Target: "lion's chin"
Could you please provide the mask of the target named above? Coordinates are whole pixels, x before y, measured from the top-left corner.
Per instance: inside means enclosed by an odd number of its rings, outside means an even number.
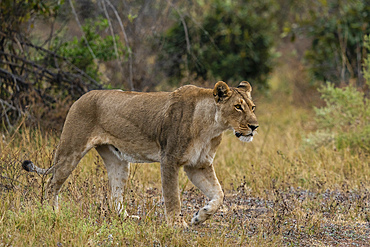
[[[243,142],[252,142],[253,138],[253,136],[251,135],[247,135],[249,136],[240,136],[238,139]]]
[[[241,135],[241,133],[240,132],[236,132],[234,131],[235,136],[241,141],[244,142],[251,142],[253,139],[254,133],[251,133],[247,135]]]

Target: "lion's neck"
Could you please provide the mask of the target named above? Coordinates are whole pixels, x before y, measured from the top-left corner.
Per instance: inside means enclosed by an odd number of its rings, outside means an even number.
[[[206,98],[199,100],[196,104],[194,111],[193,126],[199,126],[200,128],[198,129],[199,133],[209,132],[206,135],[212,138],[219,135],[228,128],[220,121],[219,122],[220,117],[217,108],[216,104],[213,98]]]

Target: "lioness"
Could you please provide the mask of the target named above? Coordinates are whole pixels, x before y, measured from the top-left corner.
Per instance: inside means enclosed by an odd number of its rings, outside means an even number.
[[[106,90],[92,91],[85,94],[72,105],[66,118],[59,144],[55,154],[54,165],[49,169],[43,169],[36,166],[30,161],[23,161],[23,168],[28,171],[43,174],[54,174],[49,181],[47,193],[53,196],[54,207],[58,207],[58,194],[62,185],[75,168],[81,159],[90,149],[95,148],[102,158],[107,169],[111,192],[115,207],[120,214],[123,209],[123,194],[125,185],[129,175],[129,163],[142,163],[161,162],[161,176],[166,218],[168,223],[186,225],[181,215],[178,176],[179,168],[183,167],[191,182],[196,186],[209,198],[209,202],[192,217],[191,224],[198,224],[203,222],[213,215],[223,202],[224,194],[216,176],[212,163],[224,131],[228,129],[233,129],[236,137],[245,142],[252,142],[258,123],[254,113],[255,106],[251,98],[252,86],[244,80],[237,88],[230,87],[224,81],[218,81],[213,89],[207,89],[189,85],[181,87],[173,92],[155,92],[151,93],[127,92],[116,90]]]

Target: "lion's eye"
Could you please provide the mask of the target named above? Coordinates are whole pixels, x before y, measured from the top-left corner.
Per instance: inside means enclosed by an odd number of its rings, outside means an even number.
[[[256,108],[256,106],[252,106],[252,111],[254,112]]]
[[[235,108],[238,110],[242,110],[242,108],[240,104],[236,104],[238,105],[235,105]]]

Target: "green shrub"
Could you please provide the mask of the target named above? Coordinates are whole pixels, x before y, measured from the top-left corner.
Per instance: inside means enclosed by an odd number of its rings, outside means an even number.
[[[370,152],[370,100],[364,97],[364,93],[359,91],[355,87],[351,86],[343,88],[336,88],[332,83],[327,85],[318,90],[322,94],[321,98],[325,101],[326,105],[325,107],[317,108],[315,109],[316,117],[316,121],[320,130],[313,136],[310,138],[316,138],[316,143],[321,140],[321,144],[327,142],[334,141],[336,148],[341,149],[349,147],[355,149],[362,149]]]
[[[161,67],[173,81],[177,81],[189,74],[197,79],[210,80],[224,80],[236,84],[242,80],[249,80],[256,85],[262,86],[267,86],[266,80],[268,75],[272,69],[272,60],[273,56],[272,49],[274,42],[274,33],[276,30],[276,26],[272,20],[277,9],[277,6],[274,0],[252,1],[222,1],[216,0],[204,14],[201,23],[195,23],[194,18],[184,18],[186,23],[188,34],[188,43],[184,27],[184,23],[180,21],[168,30],[166,34],[162,36],[163,45],[163,49],[159,59],[159,63]]]
[[[368,86],[370,86],[370,35],[366,35],[364,38],[365,42],[364,41],[364,46],[367,50],[368,51],[367,55],[364,59],[363,68],[363,74],[365,79]]]
[[[57,47],[57,54],[59,54],[63,57],[68,59],[80,69],[86,72],[89,76],[98,81],[100,76],[96,62],[104,62],[117,59],[117,55],[122,56],[125,48],[117,35],[115,36],[108,35],[104,38],[101,34],[104,30],[108,28],[108,20],[100,17],[97,21],[87,20],[85,24],[82,27],[84,33],[87,41],[93,53],[98,61],[94,61],[94,58],[86,45],[86,42],[83,37],[79,38],[75,37],[72,41],[63,42],[60,38],[55,38],[55,47]],[[117,44],[118,48],[117,50],[118,54],[115,53],[114,44]]]
[[[0,130],[13,130],[23,118],[27,124],[40,124],[44,127],[54,127],[61,123],[71,102],[89,90],[102,88],[98,63],[115,59],[124,53],[123,45],[118,40],[118,36],[110,35],[107,31],[109,25],[106,19],[100,18],[96,22],[86,21],[83,27],[84,38],[76,38],[71,41],[62,38],[63,23],[68,17],[58,19],[58,13],[63,10],[63,0],[59,1],[55,0],[50,1],[34,0],[26,1],[16,0],[12,1],[0,1],[0,100],[2,111],[0,119]]]
[[[326,107],[315,108],[316,120],[319,129],[315,134],[310,134],[308,139],[306,139],[306,143],[317,147],[331,143],[338,149],[348,148],[370,152],[370,101],[363,91],[351,85],[344,88],[338,88],[329,82],[326,86],[322,86],[319,90],[321,97],[326,103]],[[370,85],[370,55],[368,54],[363,63],[363,74],[367,84]],[[364,36],[364,47],[370,51],[370,41],[369,36]]]
[[[296,34],[307,36],[312,40],[311,47],[305,52],[305,61],[314,80],[318,80],[323,82],[330,81],[338,85],[341,83],[347,83],[352,79],[358,80],[358,84],[362,84],[361,73],[361,63],[363,60],[364,41],[363,39],[364,35],[370,34],[370,6],[366,0],[336,1],[331,0],[327,1],[310,1],[308,8],[308,13],[297,16],[296,23],[290,23],[285,28],[285,33],[291,33],[294,39]]]

